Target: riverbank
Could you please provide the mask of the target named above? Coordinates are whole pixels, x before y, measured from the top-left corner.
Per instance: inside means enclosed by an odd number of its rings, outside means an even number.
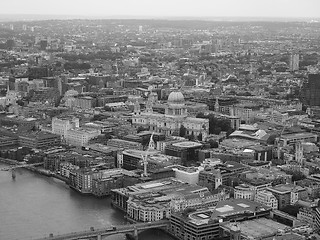
[[[11,165],[19,165],[22,163],[16,160],[9,159],[3,158],[0,157],[0,162]]]
[[[0,182],[3,186],[0,198],[0,214],[3,218],[0,227],[0,239],[19,239],[30,240],[36,238],[46,237],[51,233],[56,234],[82,231],[91,227],[98,228],[114,225],[127,224],[123,212],[111,207],[111,198],[98,198],[81,194],[71,189],[62,181],[55,181],[54,177],[49,177],[42,174],[35,174],[27,168],[22,168],[17,172],[17,178],[13,181],[6,171],[0,172]],[[155,237],[153,230],[139,233],[139,239],[144,240],[152,239],[155,240],[173,240],[173,238],[164,232],[159,231]],[[124,240],[124,235],[112,236],[112,240]],[[6,164],[4,160],[2,166],[16,164],[15,161],[10,161]]]

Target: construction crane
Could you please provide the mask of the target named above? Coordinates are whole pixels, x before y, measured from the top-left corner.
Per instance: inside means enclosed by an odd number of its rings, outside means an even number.
[[[286,126],[285,124],[280,134],[279,138],[277,142],[277,158],[280,159],[280,149],[281,151],[280,144],[280,138],[281,138],[284,131],[286,127]]]
[[[146,177],[148,176],[147,169],[148,162],[148,158],[150,151],[150,150],[154,150],[155,148],[155,144],[153,140],[154,132],[153,132],[150,138],[150,139],[147,150],[146,150],[145,154],[141,154],[142,159],[142,163],[144,167],[144,169],[143,176]]]

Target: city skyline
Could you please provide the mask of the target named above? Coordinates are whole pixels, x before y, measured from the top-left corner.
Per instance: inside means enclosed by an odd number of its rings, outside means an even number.
[[[39,0],[12,0],[3,2],[0,11],[0,16],[7,15],[52,15],[52,17],[62,18],[67,16],[71,17],[108,18],[168,18],[172,17],[185,18],[222,18],[220,17],[233,18],[238,17],[245,18],[320,18],[320,13],[318,10],[320,7],[320,2],[316,0],[307,0],[303,2],[296,0],[282,0],[278,1],[274,0],[227,0],[223,1],[209,0],[170,0],[155,1],[137,0],[122,0],[114,1],[92,0],[89,5],[87,1],[81,0],[77,1],[73,0],[64,1],[60,0],[48,0],[44,2]]]

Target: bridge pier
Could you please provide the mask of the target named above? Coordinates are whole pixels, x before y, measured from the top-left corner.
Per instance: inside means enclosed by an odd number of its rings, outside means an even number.
[[[136,227],[134,227],[134,229],[133,236],[134,240],[138,240],[138,231]]]
[[[97,235],[97,240],[102,240],[102,236],[101,235]]]

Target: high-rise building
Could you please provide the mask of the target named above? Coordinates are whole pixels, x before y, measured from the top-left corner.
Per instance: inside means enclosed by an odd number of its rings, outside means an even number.
[[[295,71],[299,70],[299,54],[291,54],[290,57],[289,66],[289,70],[291,71]]]
[[[308,79],[309,80],[305,82],[302,87],[301,94],[301,99],[303,103],[304,104],[310,107],[315,106],[320,106],[320,93],[319,95],[320,87],[320,74],[309,74]]]

